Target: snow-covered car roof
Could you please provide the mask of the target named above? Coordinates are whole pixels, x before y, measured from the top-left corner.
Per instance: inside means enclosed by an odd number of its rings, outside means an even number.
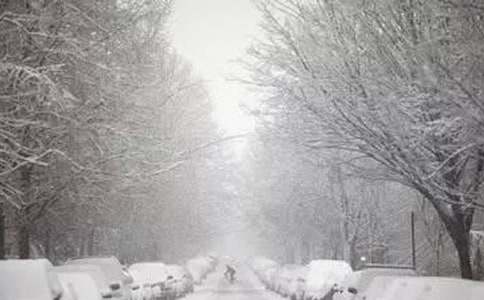
[[[166,280],[168,276],[167,269],[166,265],[160,262],[147,262],[143,263],[136,263],[130,266],[129,271],[132,275],[135,281],[139,283],[154,283],[167,281]]]
[[[255,257],[257,258],[253,258],[251,264],[252,268],[256,270],[257,271],[261,271],[265,269],[278,266],[277,262],[273,261],[273,260],[261,257]]]
[[[87,274],[93,278],[95,283],[99,290],[103,292],[109,290],[109,286],[110,282],[108,280],[106,276],[100,267],[96,265],[82,264],[84,265],[67,265],[57,266],[53,268],[56,273],[82,273]]]
[[[437,277],[399,277],[394,280],[386,291],[378,298],[384,300],[390,300],[394,299],[405,300],[417,300],[421,299],[430,300],[453,300],[457,299],[474,300],[482,300],[484,296],[484,283],[473,281],[453,278]]]
[[[353,287],[359,290],[363,290],[367,288],[370,284],[372,280],[378,276],[417,276],[417,274],[414,270],[410,269],[403,269],[381,268],[374,268],[370,269],[366,269],[353,272],[348,275],[345,279],[342,285],[345,287]]]
[[[52,265],[47,259],[38,259],[34,260],[12,260],[0,261],[0,299],[5,300],[51,300],[62,293],[62,288],[55,273],[52,270]]]
[[[348,274],[352,273],[352,269],[350,265],[346,262],[341,260],[312,260],[308,265],[309,270],[306,277],[306,282],[308,289],[313,290],[319,289],[319,287],[327,285],[340,284],[345,278]]]
[[[357,287],[358,292],[358,296],[353,299],[360,299],[365,296],[368,299],[379,299],[384,293],[392,284],[396,280],[401,278],[400,276],[396,276],[392,275],[393,276],[378,276],[374,278],[370,281],[369,286],[364,289],[359,290]],[[335,300],[339,300],[341,298],[335,298]],[[347,297],[352,299],[353,297]]]
[[[305,277],[307,274],[308,270],[309,269],[305,266],[294,264],[288,264],[281,267],[280,271],[279,276],[284,278],[288,278]]]
[[[206,270],[209,268],[210,268],[210,264],[206,259],[202,257],[197,257],[199,258],[194,258],[187,261],[186,263],[186,267],[191,270],[195,269],[199,269]]]
[[[171,264],[173,265],[166,265],[167,273],[175,278],[182,278],[187,272],[185,268],[179,265],[175,265]]]
[[[64,291],[63,295],[62,300],[102,300],[101,292],[98,288],[93,278],[89,275],[85,273],[73,273],[63,272],[57,274]]]
[[[116,257],[113,256],[109,257],[93,257],[76,259],[67,261],[65,265],[95,265],[100,267],[109,282],[118,281],[122,281],[124,277],[121,263],[119,261]]]
[[[406,276],[417,276],[417,274],[414,270],[410,269],[380,268],[370,268],[372,269],[367,269],[356,271],[347,275],[345,279],[341,284],[344,290],[343,293],[334,295],[334,300],[349,299],[359,299],[364,296],[368,296],[369,292],[372,296],[377,295],[383,291],[395,278]],[[357,297],[346,290],[351,287],[356,289],[358,293]]]

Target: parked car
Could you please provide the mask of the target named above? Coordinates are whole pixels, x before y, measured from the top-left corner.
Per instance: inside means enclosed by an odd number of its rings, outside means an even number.
[[[195,284],[201,284],[202,281],[212,269],[211,264],[209,259],[205,257],[198,257],[188,260],[185,265],[185,266],[192,276]]]
[[[313,260],[308,265],[308,271],[304,287],[304,299],[311,300],[320,299],[330,292],[341,286],[341,284],[345,277],[352,273],[352,268],[347,262],[340,260]]]
[[[109,283],[110,289],[116,293],[112,294],[117,298],[121,300],[129,300],[131,299],[133,278],[124,268],[117,258],[113,256],[109,257],[90,257],[70,260],[66,262],[66,265],[93,265],[98,266],[105,275]]]
[[[175,287],[176,295],[178,298],[194,291],[194,286],[193,279],[190,273],[183,266],[177,265],[167,265],[167,271],[169,275],[173,276],[175,283],[174,282]]]
[[[264,271],[270,268],[274,268],[280,266],[274,261],[266,258],[260,257],[254,257],[249,263],[249,264],[251,268],[259,278],[261,278]]]
[[[291,283],[292,280],[297,277],[297,273],[300,272],[301,268],[303,268],[303,266],[294,264],[288,264],[282,266],[277,273],[275,277],[275,291],[281,295],[285,297],[289,296],[289,287]]]
[[[260,276],[259,277],[261,281],[267,289],[272,290],[274,291],[275,289],[274,281],[278,271],[279,271],[279,266],[273,266],[275,267],[270,267],[261,272]]]
[[[480,282],[461,279],[440,277],[402,277],[394,279],[386,291],[377,298],[367,298],[367,300],[379,299],[380,300],[391,300],[395,299],[402,300],[419,300],[423,299],[428,300],[453,300],[457,299],[474,300],[482,300],[484,296],[484,283]]]
[[[93,278],[85,273],[67,273],[62,272],[57,275],[61,284],[63,288],[63,291],[61,300],[102,300],[101,294]]]
[[[174,277],[168,274],[166,264],[159,262],[144,262],[142,263],[136,263],[131,265],[128,270],[136,276],[138,281],[144,284],[148,283],[152,286],[153,294],[156,299],[173,299],[176,297],[176,293],[174,285]]]
[[[394,267],[379,267],[377,268],[369,268],[353,272],[348,275],[341,284],[342,288],[340,293],[334,295],[334,300],[355,300],[365,298],[370,285],[374,279],[378,277],[403,276],[417,276],[417,273],[412,268]],[[381,291],[390,280],[380,280]],[[377,289],[377,285],[373,285],[373,289]]]
[[[11,260],[0,261],[0,299],[5,300],[33,299],[38,300],[60,300],[63,292],[62,286],[57,276],[53,270],[52,264],[47,259],[25,260],[19,260],[15,259]]]
[[[372,299],[379,299],[385,293],[395,280],[403,278],[399,276],[377,276],[371,281],[368,287],[361,292],[358,290],[353,290],[352,292],[357,295],[354,299],[359,300],[363,298]]]
[[[275,291],[275,279],[280,267],[278,263],[272,260],[262,257],[256,257],[251,259],[248,263],[251,269],[256,275],[261,282],[267,289]]]
[[[295,269],[291,274],[291,275],[287,291],[287,295],[289,296],[291,300],[303,300],[305,292],[304,292],[306,277],[308,272],[308,268],[305,266],[299,266],[299,268]]]
[[[53,269],[57,274],[70,273],[80,273],[85,274],[89,276],[93,279],[100,294],[102,298],[111,299],[118,299],[122,296],[118,288],[117,289],[118,284],[116,282],[110,283],[105,274],[99,266],[93,265],[76,265],[67,265],[57,266]]]
[[[135,270],[129,270],[129,272],[133,278],[132,291],[132,300],[154,300],[155,298],[154,290],[150,281],[146,279],[145,273]]]

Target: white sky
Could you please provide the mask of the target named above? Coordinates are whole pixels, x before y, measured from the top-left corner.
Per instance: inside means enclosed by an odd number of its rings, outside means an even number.
[[[214,118],[225,134],[230,135],[253,130],[253,122],[251,118],[243,114],[239,106],[242,102],[253,102],[241,84],[225,80],[231,75],[240,74],[241,70],[233,60],[242,57],[257,31],[258,15],[250,0],[176,0],[170,30],[174,48],[192,64],[197,74],[206,80],[214,105]]]

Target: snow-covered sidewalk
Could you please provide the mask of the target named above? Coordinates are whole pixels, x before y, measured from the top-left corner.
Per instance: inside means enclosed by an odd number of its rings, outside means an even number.
[[[195,293],[187,296],[185,300],[278,300],[285,299],[276,294],[266,290],[251,271],[244,265],[240,265],[236,266],[237,271],[236,280],[232,285],[224,278],[223,274],[225,270],[225,266],[222,262],[214,273],[210,274],[201,286],[195,288]]]

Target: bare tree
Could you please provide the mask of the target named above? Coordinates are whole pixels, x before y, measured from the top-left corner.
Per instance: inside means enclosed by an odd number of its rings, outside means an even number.
[[[480,47],[475,47],[482,39],[481,31],[472,29],[482,27],[482,9],[441,1],[365,1],[337,3],[333,1],[258,1],[265,20],[263,27],[269,35],[267,40],[255,45],[249,52],[256,63],[252,65],[253,76],[252,81],[260,87],[269,89],[280,99],[279,104],[296,106],[307,111],[324,130],[310,140],[312,144],[364,155],[381,164],[377,174],[366,172],[367,176],[376,176],[399,182],[416,190],[433,205],[450,235],[458,252],[462,277],[472,278],[469,234],[475,209],[483,207],[480,195],[484,162],[482,143],[482,100],[479,96],[482,88],[477,82],[481,79],[482,55]]]

